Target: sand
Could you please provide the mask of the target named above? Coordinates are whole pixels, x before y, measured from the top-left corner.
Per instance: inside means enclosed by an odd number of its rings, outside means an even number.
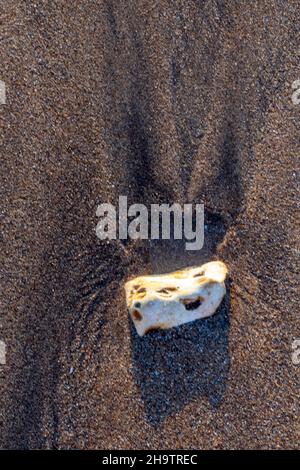
[[[243,1],[90,1],[42,0],[38,2],[12,0],[1,7],[1,77],[7,88],[7,103],[1,106],[1,311],[0,338],[7,346],[6,364],[0,367],[0,448],[49,448],[116,449],[299,449],[299,367],[291,359],[293,339],[300,338],[298,282],[299,278],[299,211],[299,129],[300,107],[292,103],[292,83],[299,78],[299,3],[293,0]],[[219,258],[231,268],[227,295],[215,317],[139,339],[127,315],[123,285],[131,276],[164,271]],[[97,205],[103,202],[117,203],[118,195],[127,195],[130,203],[189,202],[204,203],[207,225],[204,250],[189,255],[174,242],[101,242],[95,235]]]

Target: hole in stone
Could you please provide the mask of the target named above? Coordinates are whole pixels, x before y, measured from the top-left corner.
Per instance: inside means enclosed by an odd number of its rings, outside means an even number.
[[[170,294],[168,293],[176,291],[179,289],[176,287],[165,287],[167,288],[163,288],[157,291],[159,293],[166,294]]]
[[[203,297],[199,296],[198,298],[194,299],[181,299],[181,301],[184,305],[186,310],[194,310],[198,308],[202,303],[204,299]]]
[[[146,293],[146,288],[144,287],[142,287],[138,289],[137,291],[138,295],[140,293]]]

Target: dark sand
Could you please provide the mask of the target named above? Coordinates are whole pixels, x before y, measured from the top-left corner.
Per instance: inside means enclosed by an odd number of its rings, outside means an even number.
[[[1,315],[0,338],[7,344],[7,364],[0,367],[0,448],[205,449],[282,449],[299,448],[299,367],[291,361],[292,340],[300,337],[298,288],[299,274],[299,137],[300,107],[292,104],[292,83],[300,78],[299,57],[300,3],[294,0],[244,1],[161,1],[42,0],[37,2],[12,0],[1,4],[1,78],[7,85],[7,105],[1,105]],[[194,262],[181,250],[175,251],[171,241],[164,249],[158,242],[127,242],[126,251],[120,242],[102,243],[95,237],[96,207],[101,202],[117,202],[119,194],[128,195],[130,202],[205,202],[208,227],[204,250],[195,255],[195,261],[217,258],[224,260],[231,270],[227,296],[215,317],[139,339],[133,329],[126,312],[123,283],[131,276]]]

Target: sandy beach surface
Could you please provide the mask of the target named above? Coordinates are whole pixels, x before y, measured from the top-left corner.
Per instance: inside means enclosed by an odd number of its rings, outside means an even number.
[[[300,336],[299,307],[299,143],[300,104],[292,103],[293,83],[300,78],[299,56],[300,4],[294,0],[226,1],[219,0],[125,1],[42,0],[38,2],[14,0],[1,3],[1,80],[6,84],[6,104],[0,104],[1,127],[0,340],[6,344],[6,364],[0,365],[0,448],[19,449],[63,448],[98,449],[299,449],[299,366],[292,361],[292,342]],[[222,259],[230,269],[226,298],[214,317],[139,338],[127,314],[123,284],[133,276],[166,271],[211,260]],[[204,250],[192,253],[173,241],[100,241],[95,235],[97,205],[105,201],[117,205],[119,195],[128,195],[128,203],[204,203],[206,222]]]

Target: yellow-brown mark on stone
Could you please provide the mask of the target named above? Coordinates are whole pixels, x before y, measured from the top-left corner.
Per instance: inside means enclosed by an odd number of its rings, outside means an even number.
[[[147,334],[158,331],[159,330],[163,329],[163,326],[161,325],[156,325],[151,327],[150,327],[146,329],[144,334],[146,335]]]
[[[144,287],[140,287],[135,293],[134,297],[137,299],[141,299],[145,297],[147,292],[146,288]]]
[[[209,283],[210,279],[204,276],[202,276],[202,277],[196,280],[197,284],[200,284]]]
[[[132,312],[132,316],[135,320],[140,321],[141,321],[143,317],[142,317],[141,313],[137,310],[135,310]]]
[[[187,277],[187,275],[185,271],[177,271],[173,273],[173,277],[176,278],[181,279]]]
[[[217,282],[211,279],[208,279],[207,284],[206,283],[207,287],[212,286],[216,284],[217,284]]]

